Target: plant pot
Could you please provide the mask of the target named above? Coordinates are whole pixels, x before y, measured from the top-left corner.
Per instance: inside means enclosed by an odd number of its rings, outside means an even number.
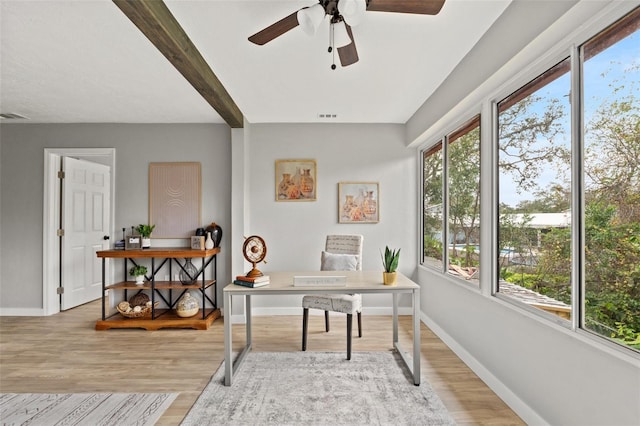
[[[384,285],[388,285],[393,286],[397,284],[397,272],[383,272],[383,281]]]
[[[138,275],[134,278],[136,279],[135,283],[136,285],[140,285],[144,284],[144,275]]]
[[[143,237],[142,240],[142,247],[143,249],[147,249],[151,247],[151,240],[148,236],[147,238]]]

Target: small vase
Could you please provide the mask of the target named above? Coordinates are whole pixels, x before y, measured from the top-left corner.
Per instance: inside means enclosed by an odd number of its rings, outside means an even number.
[[[206,234],[207,236],[205,242],[205,249],[208,250],[212,249],[214,247],[214,243],[211,237],[211,232],[207,232]]]
[[[395,272],[383,272],[383,281],[384,285],[395,286],[397,283],[397,273]]]
[[[302,174],[300,178],[300,186],[299,184],[300,191],[305,198],[312,198],[314,191],[314,180],[310,173],[310,169],[304,169]]]
[[[183,285],[188,285],[192,284],[196,281],[198,273],[197,269],[192,263],[190,258],[187,258],[183,269],[180,270],[179,276],[180,280]]]
[[[291,175],[288,173],[284,173],[283,175],[282,173],[282,178],[278,186],[278,198],[281,199],[286,199],[288,196],[288,189],[292,184],[293,186],[293,182],[291,179]]]
[[[135,276],[136,281],[135,282],[136,285],[140,285],[144,284],[144,275],[139,275]]]
[[[371,217],[375,217],[377,210],[377,202],[373,193],[373,191],[368,191],[368,193],[366,197],[365,198],[363,205],[363,209],[366,216]]]
[[[213,247],[219,247],[221,241],[222,235],[222,230],[220,226],[219,226],[214,222],[213,222],[206,228],[205,232],[210,232],[212,240],[213,240]]]
[[[181,299],[177,302],[176,309],[176,314],[180,317],[184,318],[193,316],[197,314],[199,310],[198,301],[197,299],[192,297],[188,290]]]

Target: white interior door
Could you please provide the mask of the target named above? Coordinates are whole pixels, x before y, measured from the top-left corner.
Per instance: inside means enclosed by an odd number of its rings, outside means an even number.
[[[101,297],[102,287],[102,261],[96,257],[95,251],[109,248],[110,210],[110,167],[108,166],[63,156],[62,165],[64,176],[62,187],[62,228],[64,232],[62,239],[61,276],[62,295],[61,300],[61,309],[66,310]]]

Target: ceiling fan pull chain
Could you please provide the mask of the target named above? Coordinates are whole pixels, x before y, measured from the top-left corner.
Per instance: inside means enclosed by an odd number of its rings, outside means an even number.
[[[330,23],[330,33],[329,31],[330,39],[330,45],[327,52],[332,53],[332,62],[331,69],[334,70],[336,69],[335,60],[335,49],[333,48],[334,44],[334,25]]]

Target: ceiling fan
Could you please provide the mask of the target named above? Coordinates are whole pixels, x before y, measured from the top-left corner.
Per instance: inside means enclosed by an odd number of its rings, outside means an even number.
[[[351,27],[357,25],[361,20],[365,11],[373,11],[435,15],[439,13],[445,0],[319,0],[318,4],[300,9],[295,12],[249,37],[248,40],[262,46],[299,25],[307,35],[314,35],[326,15],[330,17],[330,40],[329,53],[336,47],[342,67],[356,63],[359,59]],[[335,62],[330,68],[336,69]]]

